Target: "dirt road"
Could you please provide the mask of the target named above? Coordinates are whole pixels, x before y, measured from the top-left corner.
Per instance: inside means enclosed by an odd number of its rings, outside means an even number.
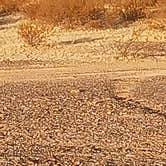
[[[125,70],[125,67],[120,70],[114,66],[108,68],[104,67],[94,67],[66,68],[62,68],[11,70],[0,70],[0,165],[5,166],[24,166],[57,166],[71,166],[78,165],[93,166],[140,165],[160,165],[162,166],[166,164],[166,93],[165,89],[166,85],[166,70],[160,64],[160,68],[155,68],[148,71],[148,67],[142,67],[138,66],[140,70],[126,67],[131,70]]]

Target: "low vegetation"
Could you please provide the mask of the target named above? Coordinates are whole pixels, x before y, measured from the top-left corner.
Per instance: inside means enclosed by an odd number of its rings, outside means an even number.
[[[23,10],[26,15],[32,19],[40,19],[40,20],[53,23],[57,25],[64,25],[68,24],[70,26],[68,27],[79,26],[84,26],[92,22],[92,25],[96,24],[98,24],[99,29],[101,27],[106,27],[110,24],[111,24],[113,20],[111,19],[116,18],[123,19],[123,21],[136,20],[147,16],[147,12],[146,10],[148,6],[156,5],[157,1],[155,0],[100,0],[62,0],[64,1],[56,0],[47,0],[31,1],[25,5]]]
[[[49,33],[49,26],[42,24],[38,23],[40,22],[34,21],[27,21],[19,25],[19,31],[18,31],[20,36],[21,36],[25,43],[27,43],[27,44],[32,46],[36,46],[43,42],[44,42],[45,39]]]
[[[28,0],[0,0],[0,13],[3,14],[9,14],[13,12],[19,11],[22,7],[23,4],[28,3]]]
[[[0,5],[1,13],[6,13],[14,11],[18,11],[23,13],[25,17],[27,17],[29,21],[19,26],[19,33],[25,42],[31,45],[38,44],[42,41],[45,36],[44,30],[49,28],[46,28],[46,24],[51,25],[60,26],[64,28],[73,28],[82,27],[87,29],[92,28],[99,29],[108,28],[130,21],[135,21],[141,18],[149,17],[148,16],[147,8],[156,4],[158,0],[62,0],[37,0],[39,1],[33,0],[0,0]]]

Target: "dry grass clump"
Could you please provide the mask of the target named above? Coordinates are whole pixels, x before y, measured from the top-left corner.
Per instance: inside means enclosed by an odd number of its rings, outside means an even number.
[[[49,29],[47,25],[51,25],[62,26],[66,28],[71,28],[83,26],[87,25],[87,23],[89,27],[89,22],[91,23],[90,27],[99,28],[99,26],[104,28],[107,24],[104,24],[106,18],[104,4],[104,0],[99,1],[93,0],[66,0],[62,1],[58,0],[40,0],[36,1],[32,0],[28,3],[24,4],[22,10],[25,14],[25,15],[33,21],[29,21],[20,25],[19,28],[19,34],[24,41],[29,45],[34,46],[36,46],[43,42],[43,41],[49,33],[50,27]]]
[[[39,24],[34,22],[37,20],[46,24],[52,24],[63,27],[68,28],[84,27],[85,28],[94,28],[96,29],[103,28],[101,29],[110,27],[115,24],[120,24],[127,21],[135,21],[139,19],[147,16],[146,13],[147,6],[155,5],[156,0],[62,0],[64,1],[58,0],[30,0],[23,4],[22,10],[27,17],[31,19],[33,23],[24,24],[19,27],[20,34],[24,40],[29,44],[33,45],[39,43],[43,37],[45,26],[42,29],[42,25],[37,25]]]
[[[0,7],[4,9],[2,10],[8,11],[23,10],[26,15],[32,19],[38,19],[49,22],[57,24],[63,24],[65,23],[73,25],[72,24],[84,25],[90,22],[90,21],[95,22],[96,20],[100,22],[99,24],[101,25],[101,22],[107,24],[108,20],[111,21],[108,18],[113,16],[114,14],[117,15],[117,13],[125,20],[134,20],[134,21],[140,18],[145,17],[145,9],[147,6],[151,6],[158,2],[156,1],[158,0],[62,0],[64,1],[58,0],[0,0]],[[106,11],[106,6],[109,6],[108,5],[112,7],[113,11],[110,16],[110,12],[108,12],[108,8]]]
[[[78,26],[83,26],[91,24],[100,27],[104,28],[105,27],[112,23],[112,18],[113,20],[116,16],[117,17],[125,21],[134,21],[138,19],[146,17],[146,12],[147,6],[151,6],[155,4],[158,0],[62,0],[64,1],[58,0],[40,0],[36,1],[32,0],[30,2],[25,5],[24,6],[24,11],[26,15],[32,19],[38,19],[44,21],[53,23],[57,25],[63,25],[63,26],[67,24],[69,27]],[[112,8],[107,8],[107,6],[109,6]]]
[[[135,21],[141,18],[144,18],[148,16],[149,14],[148,9],[147,11],[148,7],[154,6],[157,2],[157,0],[110,0],[110,3],[111,1],[113,7],[116,8],[119,12],[119,14],[124,21]]]
[[[83,26],[87,24],[92,21],[93,22],[99,22],[99,26],[102,26],[101,22],[104,24],[106,18],[106,14],[105,5],[106,4],[105,0],[62,0],[64,1],[56,0],[38,0],[40,1],[29,3],[25,8],[24,6],[24,11],[26,15],[32,19],[38,19],[44,21],[53,23],[57,25],[61,25],[65,26],[68,25],[69,27],[78,26]]]
[[[43,42],[44,42],[49,32],[50,31],[48,26],[40,23],[41,22],[33,21],[28,21],[26,22],[25,22],[19,25],[19,30],[18,32],[21,37],[22,38],[24,42],[31,46],[37,46],[41,44]]]
[[[22,8],[22,6],[23,4],[28,2],[30,0],[0,0],[0,12],[3,13],[9,13],[17,11],[21,8]]]

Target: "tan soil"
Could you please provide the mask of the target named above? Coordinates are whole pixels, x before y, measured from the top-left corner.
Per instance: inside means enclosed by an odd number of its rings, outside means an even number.
[[[18,34],[18,25],[25,20],[20,19],[20,15],[0,17],[0,22],[1,26],[0,27],[0,66],[4,66],[8,62],[7,67],[11,66],[16,61],[24,66],[33,64],[37,63],[40,65],[42,61],[49,62],[46,64],[54,64],[54,66],[78,66],[83,63],[86,64],[91,64],[110,63],[114,62],[116,58],[122,59],[122,60],[126,57],[130,59],[138,60],[144,58],[157,59],[161,60],[165,59],[166,47],[165,41],[166,37],[165,24],[157,20],[145,20],[139,21],[128,26],[117,29],[103,30],[97,30],[99,31],[91,30],[87,31],[77,30],[68,31],[55,28],[45,42],[37,49],[26,46]],[[139,34],[133,37],[137,39],[132,42],[131,41],[133,33]]]

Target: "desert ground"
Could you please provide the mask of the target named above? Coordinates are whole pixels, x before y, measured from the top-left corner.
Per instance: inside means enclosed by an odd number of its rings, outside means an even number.
[[[54,28],[51,33],[43,44],[37,48],[25,45],[19,36],[17,26],[25,20],[21,15],[17,14],[12,15],[0,16],[0,166],[128,166],[166,166],[166,45],[166,25],[164,19],[146,20],[140,20],[125,26],[119,27],[115,29],[97,30],[69,30]],[[163,6],[161,10],[166,10]]]

